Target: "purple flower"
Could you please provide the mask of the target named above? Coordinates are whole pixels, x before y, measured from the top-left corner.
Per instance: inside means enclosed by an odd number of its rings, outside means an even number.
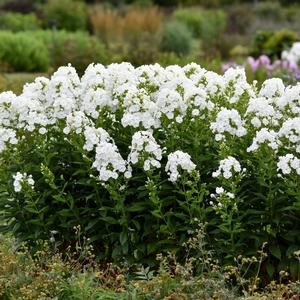
[[[252,71],[254,72],[257,71],[258,67],[259,69],[260,61],[258,60],[256,60],[252,57],[248,57],[247,62],[250,66]]]
[[[266,66],[270,65],[271,61],[269,57],[268,56],[263,54],[264,55],[261,55],[258,59],[262,65],[266,65]]]

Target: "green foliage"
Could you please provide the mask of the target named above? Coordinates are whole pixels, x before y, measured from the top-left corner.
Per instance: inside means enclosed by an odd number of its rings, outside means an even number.
[[[0,32],[1,39],[0,44],[0,58],[3,70],[29,72],[42,72],[47,71],[50,65],[55,68],[62,65],[66,65],[70,63],[78,69],[81,74],[89,64],[93,62],[100,62],[104,64],[108,62],[107,52],[103,44],[96,39],[83,32],[70,33],[63,31],[57,31],[53,32],[49,31],[29,31],[27,32],[14,33],[8,32]]]
[[[254,21],[255,21],[256,17],[255,13],[253,11],[253,6],[246,3],[247,4],[238,4],[230,6],[227,10],[228,16],[228,31],[232,33],[233,32],[235,33],[246,34]]]
[[[78,69],[79,73],[83,73],[83,72],[88,65],[93,62],[98,62],[104,64],[108,63],[108,57],[107,52],[103,44],[98,40],[94,37],[89,36],[87,33],[83,32],[70,33],[65,31],[35,31],[32,36],[41,41],[46,45],[49,51],[50,57],[50,62],[52,67],[56,68],[63,65],[71,64]]]
[[[69,299],[87,300],[91,299],[98,300],[115,300],[174,299],[206,299],[211,300],[216,298],[225,299],[255,300],[264,299],[291,299],[300,292],[300,281],[288,281],[289,274],[282,270],[278,275],[278,281],[265,286],[258,286],[260,279],[257,275],[248,276],[249,266],[254,266],[259,271],[266,256],[265,249],[260,250],[256,256],[249,259],[239,256],[236,260],[234,265],[230,265],[223,268],[213,259],[212,253],[206,241],[206,237],[203,233],[203,227],[200,227],[184,246],[186,250],[182,264],[170,252],[167,256],[158,255],[159,268],[155,269],[139,265],[129,270],[125,263],[121,268],[111,264],[105,265],[98,265],[91,255],[87,261],[81,261],[76,258],[79,249],[72,252],[68,251],[63,254],[53,251],[52,245],[48,242],[39,242],[39,251],[32,255],[25,244],[16,246],[16,241],[6,236],[0,236],[0,295],[1,299],[21,299],[25,300],[38,299],[56,299],[60,300]]]
[[[31,13],[37,10],[38,5],[46,1],[44,0],[34,0],[36,1],[28,0],[1,0],[0,2],[1,10],[11,12],[16,12],[20,13],[27,14]]]
[[[39,76],[47,76],[47,74],[43,73],[26,73],[22,72],[22,73],[5,73],[0,75],[0,92],[3,92],[9,90],[13,91],[15,94],[19,94],[22,92],[23,86],[27,83],[34,81],[35,78]]]
[[[84,30],[87,28],[87,8],[84,2],[77,0],[49,0],[45,5],[43,9],[46,27],[51,27],[55,25],[57,29],[64,29],[69,31]]]
[[[47,71],[49,67],[49,53],[47,48],[42,41],[34,38],[30,32],[24,32],[14,33],[6,31],[2,31],[0,34],[0,62],[3,69],[18,71],[32,72]]]
[[[284,11],[283,6],[281,6],[280,2],[276,1],[266,1],[262,2],[258,2],[255,6],[254,4],[254,13],[258,15],[259,18],[266,18],[273,19],[276,23],[284,18]]]
[[[295,32],[287,30],[281,30],[276,32],[267,31],[263,31],[257,32],[254,38],[253,47],[253,55],[258,56],[262,54],[265,54],[273,58],[281,58],[282,51],[292,46],[292,44],[298,40],[298,36]]]
[[[212,51],[211,47],[216,47],[219,43],[220,38],[226,29],[227,25],[227,16],[225,12],[221,10],[209,9],[211,10],[205,9],[192,8],[190,9],[179,9],[174,12],[174,15],[176,19],[186,24],[192,32],[194,36],[201,39],[203,44],[204,49],[210,52]]]
[[[202,16],[201,14],[202,10],[196,9],[177,9],[174,13],[174,17],[178,20],[186,24],[193,33],[194,37],[201,37],[201,32],[202,32],[201,28]]]
[[[192,38],[192,34],[188,28],[184,23],[178,22],[174,22],[174,21],[166,24],[163,35],[162,44],[162,50],[166,52],[173,52],[179,55],[186,55],[190,53],[192,46],[193,39]]]
[[[2,13],[0,16],[0,26],[1,30],[10,30],[14,32],[21,31],[31,30],[35,30],[40,28],[40,22],[37,18],[35,14],[31,13],[32,14],[26,14],[26,15],[19,13]]]

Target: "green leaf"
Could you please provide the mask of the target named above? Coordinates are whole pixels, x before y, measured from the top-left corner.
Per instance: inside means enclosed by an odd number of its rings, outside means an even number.
[[[73,216],[72,210],[71,212],[69,209],[63,209],[59,211],[58,214],[65,217],[69,217]]]
[[[119,238],[121,245],[125,245],[126,244],[128,240],[128,236],[127,231],[123,230],[125,231],[122,231]]]
[[[269,246],[269,250],[272,255],[280,260],[281,258],[281,251],[278,245],[273,245],[275,244]]]
[[[299,263],[294,261],[291,261],[290,264],[290,272],[293,277],[294,277],[298,276],[299,268]]]
[[[275,270],[274,266],[269,262],[268,262],[266,267],[267,271],[268,274],[271,279],[273,275],[275,271]]]

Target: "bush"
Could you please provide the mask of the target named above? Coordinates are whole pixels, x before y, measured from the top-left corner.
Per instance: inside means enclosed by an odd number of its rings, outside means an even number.
[[[220,10],[212,9],[207,9],[192,8],[188,9],[177,9],[174,13],[174,17],[178,20],[185,23],[192,31],[195,37],[198,37],[203,39],[207,38],[214,39],[218,38],[225,30],[227,26],[227,16],[225,12]]]
[[[253,6],[254,10],[254,13],[260,18],[268,18],[273,20],[276,22],[277,22],[284,19],[284,9],[278,1],[263,1],[265,2],[260,2]]]
[[[194,36],[202,39],[204,48],[208,51],[212,52],[212,48],[216,48],[219,44],[219,40],[225,30],[227,26],[227,16],[225,12],[221,10],[208,10],[193,8],[195,9],[179,9],[174,12],[174,17],[178,20],[186,24],[193,34]]]
[[[3,30],[10,30],[14,32],[21,31],[31,30],[35,30],[40,28],[40,23],[35,14],[33,13],[25,15],[24,15],[20,13],[5,13],[0,15],[0,29]]]
[[[43,10],[45,21],[46,27],[51,27],[55,25],[57,29],[64,29],[69,31],[84,30],[87,28],[87,9],[86,5],[82,2],[78,0],[49,0],[45,5]]]
[[[125,11],[123,15],[118,11],[110,9],[105,9],[101,6],[93,6],[90,10],[90,15],[93,31],[107,46],[112,56],[120,56],[116,59],[119,61],[129,61],[135,65],[141,65],[147,63],[154,63],[159,51],[161,36],[162,14],[160,10],[154,7],[146,8],[133,7]]]
[[[1,129],[0,208],[3,219],[1,230],[11,232],[20,240],[28,240],[30,244],[39,239],[49,239],[49,234],[55,232],[56,245],[64,250],[69,246],[76,250],[78,238],[74,232],[74,226],[81,228],[81,239],[93,245],[99,260],[125,261],[127,265],[136,262],[155,266],[157,254],[170,252],[180,258],[185,257],[186,249],[182,246],[196,233],[199,223],[206,223],[209,245],[215,252],[212,261],[217,259],[225,265],[241,255],[253,258],[263,246],[269,256],[260,263],[264,278],[272,279],[280,270],[288,270],[295,279],[300,269],[294,252],[300,248],[299,189],[300,160],[299,155],[299,101],[295,101],[295,95],[299,95],[299,84],[286,88],[278,77],[265,81],[261,88],[248,84],[243,69],[230,69],[222,76],[206,70],[195,64],[162,68],[158,65],[146,66],[135,69],[128,63],[108,65],[90,65],[81,80],[72,67],[62,67],[49,79],[40,77],[32,84],[26,85],[20,98],[9,92],[0,95],[2,125]]]
[[[29,72],[43,72],[48,70],[49,66],[56,68],[61,65],[66,65],[70,63],[76,67],[81,74],[91,62],[100,62],[104,64],[108,63],[108,56],[107,51],[103,44],[96,39],[83,32],[70,33],[63,31],[33,31],[31,32],[14,33],[8,32],[0,32],[1,40],[0,59],[3,70]]]
[[[0,75],[0,92],[3,92],[9,90],[13,91],[17,95],[21,94],[24,85],[27,83],[34,81],[36,77],[41,76],[47,76],[47,74],[43,73],[8,73]]]
[[[228,58],[232,55],[230,54],[233,48],[238,47],[249,48],[248,53],[248,55],[251,49],[251,41],[249,41],[249,37],[245,35],[230,33],[224,33],[220,38],[218,42],[219,43],[218,50],[222,58],[228,59]]]
[[[34,0],[36,1],[28,0],[3,0],[3,5],[1,2],[1,10],[7,11],[10,12],[17,12],[25,14],[27,14],[37,10],[37,6],[44,1],[42,0]]]
[[[201,37],[201,31],[202,33],[201,26],[202,18],[201,13],[199,9],[177,9],[174,13],[174,17],[181,22],[185,23],[193,33],[194,37]]]
[[[292,46],[292,44],[298,40],[297,34],[291,31],[287,30],[283,30],[275,32],[267,31],[263,31],[257,32],[254,38],[253,47],[253,55],[257,57],[261,55],[261,54],[265,54],[269,56],[274,59],[275,58],[281,58],[282,51]]]
[[[3,31],[0,34],[0,62],[3,68],[9,71],[36,72],[43,72],[48,70],[49,66],[49,53],[47,48],[44,43],[40,40],[35,39],[30,32],[23,32],[15,33]]]
[[[173,52],[179,55],[186,55],[190,53],[192,48],[192,43],[193,41],[192,34],[188,28],[184,23],[172,21],[172,22],[167,23],[164,30],[162,42],[162,50],[166,52]]]
[[[62,65],[66,65],[70,63],[78,69],[79,73],[82,73],[89,64],[93,62],[99,62],[105,64],[108,62],[108,54],[106,49],[103,44],[94,37],[89,36],[86,32],[80,32],[72,33],[64,31],[36,31],[32,33],[32,36],[41,41],[46,45],[49,50],[50,56],[50,62],[52,67],[56,68]]]
[[[248,32],[250,27],[251,27],[252,23],[256,18],[255,14],[253,10],[253,6],[248,4],[236,4],[238,5],[233,5],[229,7],[227,11],[228,15],[228,31],[232,33],[235,33],[244,34]]]

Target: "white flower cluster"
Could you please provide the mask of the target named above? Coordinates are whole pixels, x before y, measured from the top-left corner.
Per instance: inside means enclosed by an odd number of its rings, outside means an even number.
[[[300,42],[296,42],[292,45],[291,49],[283,51],[281,55],[281,56],[283,60],[287,60],[289,63],[298,64],[300,60]]]
[[[168,160],[165,169],[169,176],[169,180],[174,183],[180,176],[179,170],[187,171],[189,173],[191,173],[194,169],[195,171],[196,166],[191,160],[191,156],[187,153],[178,150],[168,155]]]
[[[217,187],[215,190],[215,195],[214,193],[210,194],[211,199],[212,198],[216,198],[220,196],[221,195],[225,195],[230,198],[233,199],[235,198],[235,195],[233,193],[225,191],[226,190],[222,187]],[[210,204],[212,205],[213,203],[211,202]]]
[[[259,98],[250,99],[246,113],[246,115],[250,115],[250,118],[252,115],[251,123],[254,127],[259,128],[262,126],[274,125],[278,125],[278,120],[281,116],[281,114],[278,114],[273,106],[271,105],[269,100],[263,97],[259,97]]]
[[[247,134],[247,131],[242,120],[240,115],[237,110],[233,109],[230,110],[226,108],[222,108],[220,112],[218,112],[216,119],[216,121],[211,123],[210,128],[216,135],[215,136],[216,141],[219,141],[225,138],[225,134],[228,133],[231,135],[241,137]]]
[[[294,148],[296,152],[300,153],[300,117],[296,117],[298,118],[293,118],[288,120],[284,122],[280,130],[279,131],[278,135],[280,138],[284,138],[288,140],[290,142],[288,143],[294,146],[291,148]]]
[[[33,189],[34,189],[34,183],[35,183],[32,177],[32,175],[27,175],[27,173],[22,173],[18,172],[13,176],[14,182],[13,180],[14,191],[17,193],[21,192],[22,188],[24,185],[25,184],[29,186]]]
[[[10,92],[0,93],[0,152],[17,149],[26,136],[40,135],[40,140],[55,139],[58,131],[63,131],[68,141],[75,140],[82,141],[83,153],[88,156],[92,155],[94,160],[92,164],[99,172],[99,178],[104,181],[123,175],[129,177],[131,172],[131,165],[135,165],[137,160],[143,159],[144,169],[159,168],[162,160],[162,149],[166,147],[164,137],[172,137],[173,129],[180,131],[179,126],[183,127],[195,124],[194,128],[201,127],[195,136],[203,134],[214,135],[216,148],[223,146],[231,141],[230,137],[234,137],[234,141],[241,144],[241,153],[259,151],[262,145],[267,145],[275,155],[300,152],[300,84],[290,87],[285,87],[281,79],[275,78],[266,80],[260,89],[247,83],[244,69],[229,69],[222,75],[208,71],[195,64],[190,64],[184,67],[172,66],[164,68],[157,64],[135,68],[129,63],[105,65],[91,64],[80,79],[72,66],[60,67],[50,79],[39,77],[33,83],[25,85],[22,94],[18,96]],[[119,151],[119,143],[117,135],[123,130],[131,133],[132,141],[131,149]],[[179,162],[173,164],[188,171],[195,167],[190,158],[178,155],[177,159],[186,161],[189,168]],[[172,176],[172,182],[178,178],[177,167],[171,170],[169,161],[167,170]],[[226,172],[220,169],[222,176],[230,177],[230,171]],[[125,152],[126,157],[130,151],[128,161],[121,156]],[[161,146],[156,143],[157,135],[164,138],[159,138]]]
[[[231,200],[235,198],[235,196],[233,193],[229,192],[228,192],[222,187],[217,187],[215,191],[215,193],[210,194],[210,196],[212,200],[209,201],[209,203],[213,208],[218,209],[222,208],[224,204],[224,198],[230,199]]]
[[[152,133],[145,131],[139,131],[133,134],[131,146],[131,151],[128,157],[128,163],[132,164],[136,164],[140,159],[143,163],[143,167],[145,171],[149,171],[152,167],[155,168],[160,168],[161,164],[160,162],[162,158],[162,150],[153,137]]]
[[[264,81],[264,84],[263,82],[260,92],[259,90],[259,95],[260,97],[264,97],[275,100],[279,97],[283,95],[285,91],[285,87],[283,82],[282,79],[278,78],[272,78]]]
[[[277,170],[282,172],[282,174],[286,175],[292,173],[290,172],[295,171],[299,176],[300,174],[300,159],[299,159],[292,154],[287,154],[284,156],[279,156],[279,160],[277,164]]]
[[[273,130],[270,130],[266,128],[263,128],[257,132],[256,135],[253,140],[252,144],[247,148],[247,152],[253,152],[257,151],[262,144],[264,144],[268,145],[271,149],[276,150],[278,149],[280,143],[277,138],[278,134]]]
[[[231,178],[233,176],[233,172],[238,173],[240,173],[242,170],[241,166],[238,160],[235,158],[231,156],[229,156],[225,159],[221,160],[218,169],[214,172],[212,174],[213,177],[221,177],[221,176],[227,179]]]
[[[118,148],[112,143],[105,142],[101,142],[101,143],[97,145],[96,150],[95,160],[92,166],[98,170],[99,174],[99,179],[102,181],[108,181],[110,178],[117,179],[120,173],[126,173],[126,161],[122,157],[118,151]]]

